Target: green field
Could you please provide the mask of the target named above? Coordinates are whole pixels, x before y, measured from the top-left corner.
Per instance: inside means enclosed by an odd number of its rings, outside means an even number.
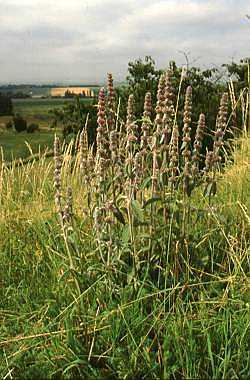
[[[23,115],[23,116],[30,117],[35,116],[39,118],[39,116],[49,116],[49,111],[54,109],[57,108],[61,108],[64,104],[75,101],[73,100],[75,99],[63,99],[55,98],[57,99],[50,98],[46,98],[48,99],[14,99],[12,100],[14,107],[14,113],[19,113]],[[83,98],[82,97],[81,102],[85,103],[89,103],[93,100],[92,99],[86,98],[87,99]]]
[[[43,152],[47,148],[51,149],[53,146],[54,132],[53,130],[49,131],[43,130],[31,134],[24,132],[19,133],[12,131],[7,131],[1,128],[0,133],[0,146],[3,151],[5,161],[10,161],[14,159],[23,158],[29,157],[33,153]]]

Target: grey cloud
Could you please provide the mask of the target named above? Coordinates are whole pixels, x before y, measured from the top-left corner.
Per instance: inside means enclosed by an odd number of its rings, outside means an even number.
[[[160,66],[166,66],[169,60],[174,59],[179,63],[184,62],[180,50],[190,51],[193,57],[200,57],[198,63],[203,66],[212,63],[221,64],[234,55],[239,58],[249,55],[249,35],[250,23],[244,15],[250,12],[250,4],[244,0],[222,0],[218,1],[206,0],[73,0],[61,0],[53,3],[48,0],[0,0],[0,47],[1,51],[0,64],[0,82],[17,81],[88,81],[103,81],[106,71],[112,71],[118,80],[124,78],[128,61],[148,54],[152,55]]]

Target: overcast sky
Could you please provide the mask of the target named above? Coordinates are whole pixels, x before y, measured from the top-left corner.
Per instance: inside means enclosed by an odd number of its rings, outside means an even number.
[[[250,21],[245,16],[250,13],[250,0],[0,0],[0,83],[29,82],[47,83],[54,82],[81,82],[86,83],[103,82],[107,72],[112,72],[118,81],[125,78],[128,61],[151,54],[160,68],[167,67],[169,60],[175,59],[180,65],[185,62],[182,51],[189,53],[189,60],[199,66],[206,66],[216,65],[236,59],[250,56]]]

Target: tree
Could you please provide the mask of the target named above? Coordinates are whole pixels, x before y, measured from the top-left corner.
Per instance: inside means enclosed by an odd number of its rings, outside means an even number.
[[[146,56],[143,60],[139,58],[133,62],[132,61],[128,63],[128,68],[127,83],[125,86],[121,86],[116,90],[117,96],[121,98],[121,106],[120,113],[123,118],[126,113],[126,105],[128,97],[132,92],[135,100],[135,116],[140,117],[143,111],[144,99],[146,92],[150,91],[152,95],[152,101],[154,106],[156,103],[156,96],[158,83],[162,70],[157,70],[155,66],[155,62],[151,56]]]
[[[27,130],[27,121],[20,115],[18,114],[13,117],[13,121],[14,127],[17,132],[22,132],[26,130]]]
[[[231,62],[233,63],[223,65],[227,70],[228,74],[232,79],[234,84],[234,88],[238,99],[241,93],[248,93],[248,108],[247,117],[248,119],[246,123],[247,125],[246,127],[249,132],[250,130],[250,58],[244,58],[246,59],[241,59],[239,63]],[[239,102],[235,113],[236,117],[241,118],[242,114],[242,110],[241,105]]]
[[[182,82],[182,86],[179,99],[179,105],[178,109],[182,110],[184,101],[185,90],[190,84],[193,89],[193,100],[192,119],[194,124],[198,121],[200,113],[207,111],[206,116],[206,123],[209,131],[213,131],[215,127],[216,118],[221,94],[225,91],[225,85],[221,80],[221,74],[217,69],[213,68],[205,71],[195,67],[189,67],[185,77]],[[156,103],[157,88],[159,79],[164,70],[157,70],[155,66],[155,62],[150,56],[146,56],[144,60],[138,59],[133,62],[129,62],[128,69],[127,84],[117,89],[117,94],[121,99],[121,104],[120,113],[123,120],[126,114],[126,102],[129,94],[133,93],[135,100],[135,113],[138,119],[142,114],[143,110],[144,98],[147,91],[151,91],[153,110],[155,109]],[[182,74],[182,67],[178,67],[174,61],[170,61],[169,68],[172,72],[173,76],[173,82],[175,97],[177,97]],[[182,121],[183,115],[178,111],[177,116],[178,125],[182,126]],[[140,127],[140,119],[137,122]]]
[[[244,58],[246,59],[241,59],[239,63],[233,62],[229,64],[225,64],[223,65],[227,70],[229,76],[233,77],[233,80],[236,86],[236,90],[240,90],[248,87],[248,80],[249,73],[248,73],[250,62],[250,58]]]
[[[204,145],[207,149],[212,143],[212,136],[215,129],[217,113],[222,93],[227,90],[226,84],[221,79],[221,74],[218,69],[214,68],[206,70],[202,70],[196,67],[190,67],[183,80],[180,94],[178,110],[183,110],[185,94],[185,91],[188,86],[192,86],[192,120],[193,126],[191,134],[195,134],[195,126],[201,113],[205,113],[207,132]],[[177,95],[179,84],[181,80],[182,68],[177,66],[174,61],[169,64],[173,73],[175,93]],[[178,125],[183,126],[183,116],[182,112],[178,112],[177,117]]]
[[[66,98],[74,98],[76,95],[75,96],[74,92],[69,91],[71,90],[66,90],[64,96]]]
[[[1,93],[0,94],[0,116],[8,115],[12,115],[13,113],[13,109],[12,102],[10,97],[5,95]]]

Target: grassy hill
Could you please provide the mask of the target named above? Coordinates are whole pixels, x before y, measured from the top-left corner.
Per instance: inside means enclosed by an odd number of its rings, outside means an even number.
[[[88,148],[85,133],[80,136],[73,150],[73,142],[65,148],[56,137],[54,144],[54,160],[41,154],[39,160],[31,160],[23,166],[0,164],[0,296],[2,301],[0,311],[0,372],[2,378],[71,379],[77,378],[90,379],[248,379],[250,375],[250,322],[249,318],[250,298],[249,264],[250,230],[250,179],[248,174],[250,165],[250,139],[246,132],[223,150],[223,129],[227,124],[227,94],[222,95],[212,150],[206,153],[205,168],[200,167],[199,143],[202,139],[204,115],[200,117],[195,136],[196,157],[187,143],[179,150],[178,125],[173,121],[171,142],[159,142],[159,129],[150,130],[152,124],[149,117],[144,119],[144,142],[152,135],[144,150],[137,144],[131,96],[129,101],[126,133],[106,129],[104,91],[99,94],[97,149],[96,155]],[[186,90],[183,142],[189,142],[189,120],[191,89]],[[156,119],[159,128],[162,115],[159,103]],[[115,124],[109,111],[109,127]],[[107,132],[111,141],[107,145]],[[222,152],[225,163],[220,159]]]
[[[86,195],[76,168],[70,169],[69,154],[65,155],[63,167],[63,179],[72,185],[74,197],[75,219],[69,243],[70,247],[66,248],[58,224],[54,207],[53,184],[53,162],[45,159],[18,168],[1,171],[1,221],[0,225],[1,277],[1,355],[0,368],[2,376],[29,378],[70,378],[80,376],[87,378],[131,378],[135,375],[156,378],[182,375],[186,378],[219,378],[238,377],[247,379],[250,373],[249,360],[249,303],[250,299],[249,268],[249,208],[250,180],[248,175],[250,163],[250,139],[245,137],[238,141],[233,164],[228,162],[228,168],[219,180],[219,191],[211,208],[203,197],[193,200],[194,207],[204,207],[208,211],[192,227],[196,248],[205,254],[198,268],[189,267],[188,277],[176,279],[171,285],[167,282],[163,287],[146,272],[138,279],[133,272],[124,273],[124,263],[119,261],[107,267],[92,244],[92,227],[86,213]],[[79,261],[75,278],[69,266],[68,248]],[[209,273],[205,267],[207,261],[215,268]],[[225,256],[217,268],[219,251]],[[77,277],[80,284],[80,295],[75,281]],[[128,238],[124,228],[123,235],[124,243]],[[167,276],[173,277],[173,273],[168,272]]]

